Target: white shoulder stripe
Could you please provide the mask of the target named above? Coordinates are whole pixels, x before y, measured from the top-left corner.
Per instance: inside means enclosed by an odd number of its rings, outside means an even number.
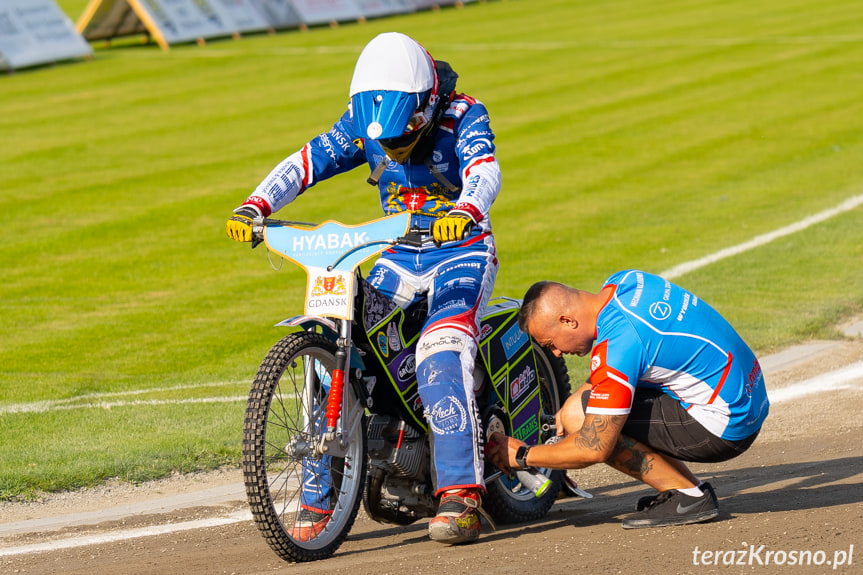
[[[590,406],[586,409],[586,413],[590,414],[599,415],[626,415],[630,413],[630,409],[628,408],[625,409],[621,408],[608,408],[590,407]]]
[[[629,382],[626,378],[618,376],[618,375],[609,371],[605,373],[609,378],[614,380],[626,386],[631,389],[634,389],[635,386]]]

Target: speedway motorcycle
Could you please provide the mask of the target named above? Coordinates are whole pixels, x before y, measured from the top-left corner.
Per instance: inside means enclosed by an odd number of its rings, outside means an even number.
[[[363,279],[358,266],[395,244],[422,246],[433,241],[419,229],[409,230],[410,214],[404,213],[350,227],[331,220],[320,225],[259,218],[253,228],[253,244],[266,243],[272,265],[273,254],[305,268],[308,277],[304,314],[276,324],[297,329],[274,344],[257,371],[247,402],[243,430],[242,459],[245,487],[255,523],[272,549],[282,558],[295,563],[331,557],[348,535],[361,503],[369,517],[381,523],[404,525],[436,515],[438,504],[432,481],[428,422],[417,389],[415,349],[427,311],[423,302],[402,310]],[[516,318],[521,301],[501,297],[491,301],[482,314],[474,387],[485,432],[500,431],[534,445],[554,437],[554,415],[569,394],[569,379],[564,362],[547,351],[519,329]],[[506,476],[487,463],[483,508],[495,523],[513,523],[538,519],[547,513],[566,478],[563,472],[542,470],[549,478],[537,486],[516,476]],[[303,514],[312,509],[325,515],[313,528],[304,527]]]

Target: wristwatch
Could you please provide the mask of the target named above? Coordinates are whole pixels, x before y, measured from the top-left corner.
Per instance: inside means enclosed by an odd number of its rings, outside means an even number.
[[[529,450],[531,446],[523,445],[518,448],[515,458],[516,462],[520,468],[527,468],[526,458]]]

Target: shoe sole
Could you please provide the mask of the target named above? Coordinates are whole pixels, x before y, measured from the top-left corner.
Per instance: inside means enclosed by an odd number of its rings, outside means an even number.
[[[480,534],[479,531],[467,533],[460,533],[454,532],[451,526],[443,523],[429,523],[429,538],[434,541],[444,544],[459,544],[472,542],[477,540]]]
[[[623,520],[622,525],[624,529],[631,529],[685,525],[710,521],[719,515],[719,509],[715,509],[694,515],[668,518],[664,519],[647,519]]]

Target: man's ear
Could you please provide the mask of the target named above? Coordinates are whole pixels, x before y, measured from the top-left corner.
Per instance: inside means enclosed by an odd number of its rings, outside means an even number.
[[[569,315],[563,314],[558,317],[558,321],[563,327],[574,330],[578,328],[578,321],[573,317]]]

